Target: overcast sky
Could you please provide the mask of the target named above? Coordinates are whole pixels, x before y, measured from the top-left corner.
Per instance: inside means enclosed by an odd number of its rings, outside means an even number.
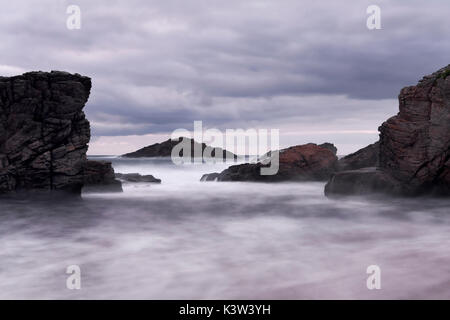
[[[63,70],[87,75],[94,80],[91,96],[85,110],[93,128],[89,154],[121,154],[167,138],[173,130],[180,128],[192,129],[194,120],[202,120],[205,128],[280,128],[282,146],[328,141],[336,144],[341,155],[352,152],[378,139],[377,127],[385,120],[398,112],[397,95],[402,87],[415,84],[422,76],[450,64],[450,25],[448,0],[415,1],[411,0],[372,1],[358,0],[339,1],[263,0],[181,0],[63,1],[53,0],[29,1],[2,1],[0,16],[0,75],[14,75],[33,70]],[[366,8],[373,3],[381,7],[381,30],[368,30]],[[68,30],[66,9],[71,3],[81,7],[81,30]]]

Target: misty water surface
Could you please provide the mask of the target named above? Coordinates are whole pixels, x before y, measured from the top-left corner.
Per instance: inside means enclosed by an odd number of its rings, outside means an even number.
[[[177,168],[167,159],[139,160],[111,158],[117,172],[151,174],[163,180],[162,184],[124,184],[124,194],[84,194],[80,201],[50,202],[0,199],[0,298],[75,299],[89,298],[186,299],[271,299],[336,298],[340,299],[437,298],[450,299],[450,201],[443,199],[401,199],[356,197],[337,200],[327,199],[323,194],[324,183],[282,183],[274,184],[218,182],[198,182],[202,174],[221,170],[227,165],[187,165]],[[81,266],[82,290],[66,289],[66,267],[74,264]],[[368,290],[366,286],[366,267],[375,264],[381,267],[381,290]]]

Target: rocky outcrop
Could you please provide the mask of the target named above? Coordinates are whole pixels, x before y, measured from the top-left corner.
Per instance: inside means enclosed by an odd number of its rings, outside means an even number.
[[[122,192],[122,183],[118,180],[116,180],[115,173],[113,168],[111,162],[101,161],[94,161],[90,160],[85,163],[84,168],[84,183],[83,192]]]
[[[0,77],[0,193],[4,193],[19,190],[37,189],[48,190],[61,190],[79,194],[83,184],[84,176],[83,172],[86,159],[87,144],[90,138],[90,125],[83,112],[83,108],[89,97],[91,86],[91,79],[77,74],[53,71],[49,72],[31,72],[12,77]]]
[[[319,147],[325,148],[331,151],[335,156],[337,153],[337,149],[335,145],[331,143],[325,142],[327,143],[320,144]]]
[[[121,173],[116,173],[115,176],[116,178],[126,182],[141,183],[161,183],[161,180],[156,178],[152,175],[143,175],[136,173],[123,174]]]
[[[380,126],[379,157],[379,168],[383,173],[382,179],[380,175],[373,175],[372,179],[357,179],[361,182],[358,186],[367,190],[380,191],[386,175],[400,187],[394,189],[396,194],[411,195],[430,193],[450,196],[450,65],[430,75],[426,76],[415,86],[406,87],[401,90],[399,97],[399,113],[385,122]],[[329,182],[325,190],[327,194],[336,193],[343,184],[343,179],[350,180],[349,175],[355,176],[359,173],[346,171],[335,175]],[[392,191],[388,184],[385,192],[392,194]],[[355,187],[345,193],[350,193]]]
[[[135,158],[146,157],[171,157],[172,149],[180,143],[181,143],[182,139],[187,139],[191,146],[190,149],[191,153],[190,156],[194,158],[194,150],[201,150],[202,154],[208,146],[204,143],[201,144],[192,139],[183,137],[185,138],[180,137],[178,140],[174,140],[170,139],[161,143],[157,143],[143,148],[131,153],[124,154],[123,157]],[[220,148],[216,148],[211,151],[211,156],[215,157],[216,150],[220,153],[218,158],[227,159],[237,159],[237,156],[230,152]],[[182,149],[179,153],[179,156],[184,156]]]
[[[370,145],[364,148],[359,150],[356,152],[348,155],[338,160],[338,171],[354,170],[367,167],[375,167],[379,166],[379,142]]]
[[[202,176],[202,181],[208,181],[212,180],[223,181],[252,181],[267,182],[290,181],[326,181],[336,169],[337,157],[329,148],[325,148],[312,143],[296,146],[285,149],[279,151],[279,169],[277,174],[273,175],[261,175],[260,169],[266,165],[260,162],[256,163],[249,163],[231,166],[219,174],[216,173]]]

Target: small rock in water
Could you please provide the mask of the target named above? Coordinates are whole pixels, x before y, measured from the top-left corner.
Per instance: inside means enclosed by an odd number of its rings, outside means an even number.
[[[123,173],[117,173],[115,174],[116,178],[129,182],[138,182],[157,183],[161,183],[161,179],[156,178],[152,175],[141,175],[137,173],[121,174]]]
[[[201,177],[200,181],[204,182],[207,181],[217,181],[220,174],[218,173],[211,173],[209,174],[205,174]]]

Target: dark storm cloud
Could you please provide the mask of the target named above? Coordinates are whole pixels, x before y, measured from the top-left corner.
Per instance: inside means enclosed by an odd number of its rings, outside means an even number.
[[[209,126],[223,127],[289,123],[294,119],[299,128],[310,126],[312,120],[318,127],[336,123],[348,123],[348,119],[356,119],[374,131],[381,120],[397,112],[394,104],[381,99],[395,99],[402,86],[414,84],[421,76],[448,64],[450,44],[447,40],[450,23],[447,14],[449,5],[444,1],[315,1],[211,1],[201,0],[179,1],[49,1],[31,5],[28,1],[11,1],[3,5],[0,15],[1,53],[0,71],[9,73],[39,69],[43,70],[60,69],[92,76],[94,87],[86,111],[93,125],[93,135],[123,135],[168,132],[180,127],[191,128],[193,120],[202,120]],[[70,31],[66,29],[66,8],[70,3],[79,5],[82,12],[82,29]],[[371,4],[381,5],[382,30],[369,31],[366,27],[366,7]]]

